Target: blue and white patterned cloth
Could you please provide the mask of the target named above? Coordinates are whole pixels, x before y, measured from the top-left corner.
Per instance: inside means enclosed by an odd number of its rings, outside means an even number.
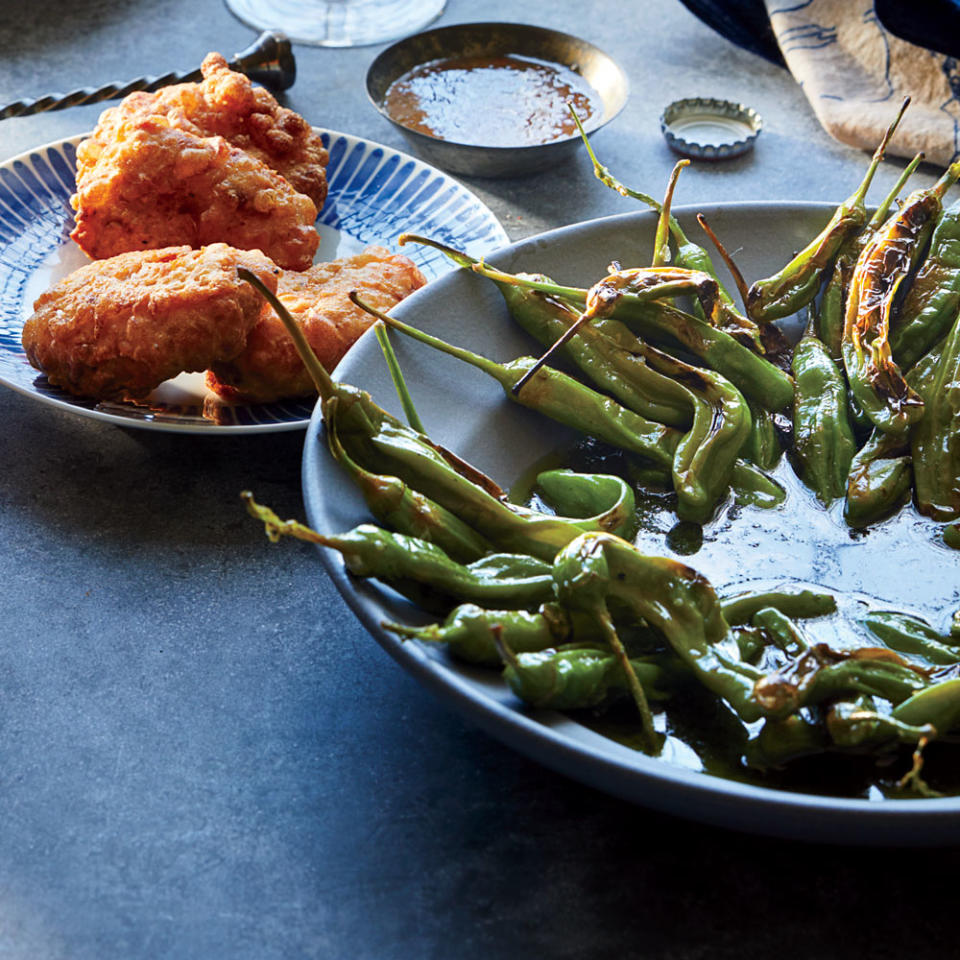
[[[886,152],[908,158],[923,150],[929,162],[945,165],[960,156],[960,59],[903,40],[886,29],[877,14],[874,0],[764,0],[773,30],[789,70],[798,80],[823,127],[839,141],[868,150],[875,149],[906,95],[913,100]]]

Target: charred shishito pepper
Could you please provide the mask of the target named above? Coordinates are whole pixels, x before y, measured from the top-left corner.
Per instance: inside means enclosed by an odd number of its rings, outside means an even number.
[[[653,278],[665,276],[646,270],[615,271],[590,289],[566,286],[537,274],[511,274],[491,267],[435,241],[405,233],[400,242],[424,243],[440,250],[456,262],[496,282],[517,322],[544,344],[550,332],[555,334],[553,343],[586,313],[591,322],[580,326],[576,337],[565,339],[561,347],[590,377],[599,366],[596,359],[584,361],[584,352],[609,354],[611,347],[590,334],[590,327],[596,326],[629,353],[637,335],[656,345],[681,347],[732,382],[746,396],[768,410],[783,410],[792,402],[793,385],[791,377],[722,328],[668,304],[667,299],[676,289],[672,281],[651,286]],[[719,285],[713,276],[688,272],[675,275],[686,278],[690,291],[703,292],[709,310],[716,320]],[[621,352],[615,376],[630,381],[638,362],[624,359]],[[664,381],[651,381],[644,403],[656,402]],[[648,407],[651,418],[682,426],[675,413],[658,416]],[[630,406],[628,398],[597,378],[597,382]],[[589,337],[590,349],[574,345],[583,337]],[[659,401],[675,403],[668,388]],[[601,321],[618,321],[620,328],[601,325]],[[523,296],[510,292],[510,288],[521,288]],[[640,386],[641,371],[635,385]]]
[[[647,419],[551,367],[541,367],[518,394],[514,389],[531,371],[538,361],[531,357],[520,358],[505,364],[500,364],[460,347],[456,347],[372,308],[355,295],[350,295],[355,303],[394,329],[480,369],[499,383],[508,397],[557,421],[587,434],[645,458],[658,465],[669,466],[681,435],[674,429]]]
[[[455,562],[436,545],[420,539],[388,531],[371,524],[363,524],[343,534],[323,535],[294,520],[281,520],[272,510],[255,502],[251,494],[245,492],[243,496],[251,515],[262,521],[271,539],[290,536],[336,550],[342,555],[347,570],[355,576],[376,578],[419,603],[428,605],[433,609],[453,606],[453,601],[464,600],[512,609],[533,607],[552,599],[552,565],[528,555],[516,554],[490,554],[467,565]]]
[[[320,393],[327,428],[335,431],[338,445],[368,471],[374,463],[379,471],[389,467],[391,476],[456,516],[498,549],[552,560],[557,551],[585,530],[606,529],[624,532],[632,521],[620,495],[603,514],[592,518],[569,518],[540,513],[508,503],[504,492],[491,478],[420,433],[404,424],[377,405],[368,394],[349,385],[335,382],[317,361],[305,341],[298,347]],[[281,303],[249,271],[242,271],[282,318],[295,341],[304,337]]]
[[[918,509],[939,521],[952,521],[960,517],[960,317],[943,342],[920,361],[908,377],[925,401],[925,415],[911,435],[914,479]]]
[[[413,337],[475,365],[497,379],[511,398],[592,436],[671,468],[681,517],[705,523],[730,484],[734,464],[750,430],[750,411],[740,392],[720,375],[686,364],[633,338],[635,353],[666,380],[687,390],[691,428],[684,434],[656,424],[606,398],[552,368],[544,366],[517,395],[511,389],[522,371],[530,369],[531,358],[500,365],[465,350],[453,347],[402,322],[378,313],[383,322]]]
[[[689,397],[682,386],[652,369],[641,354],[635,349],[636,338],[623,324],[616,330],[612,325],[616,321],[608,321],[602,332],[595,323],[587,324],[561,347],[560,356],[572,362],[599,388],[609,393],[625,406],[651,420],[674,427],[688,427],[691,421]],[[581,311],[567,299],[548,295],[516,283],[497,280],[497,273],[470,256],[435,240],[405,233],[399,239],[399,244],[418,243],[438,250],[462,267],[475,270],[494,280],[513,318],[519,326],[545,347],[559,340],[580,319]],[[549,284],[554,282],[543,274],[517,274],[518,278]]]
[[[616,271],[589,289],[565,286],[532,278],[528,275],[515,275],[477,265],[473,270],[499,282],[517,285],[571,301],[590,310],[591,317],[617,319],[641,337],[656,345],[682,348],[728,379],[747,397],[755,400],[768,410],[782,410],[791,404],[793,396],[793,383],[790,376],[722,330],[712,326],[704,320],[661,301],[636,297],[630,287],[630,275]]]
[[[556,593],[560,602],[574,609],[594,612],[597,617],[609,619],[608,602],[612,601],[629,610],[663,635],[676,655],[705,687],[724,699],[747,722],[757,719],[760,714],[753,692],[754,683],[763,675],[757,669],[741,661],[736,643],[723,616],[720,602],[708,581],[694,570],[670,558],[643,555],[630,544],[617,537],[599,534],[584,534],[559,553],[554,563]]]
[[[892,206],[906,182],[925,157],[921,153],[914,157],[862,230],[848,238],[840,248],[823,292],[816,315],[816,332],[834,360],[841,362],[841,348],[850,281],[855,267],[861,253],[887,219]]]
[[[850,387],[859,405],[876,427],[886,433],[902,434],[923,416],[923,401],[907,383],[892,356],[889,341],[891,311],[900,285],[910,273],[941,210],[943,193],[960,177],[959,162],[950,167],[931,189],[914,191],[897,213],[891,216],[860,255],[850,283],[842,346],[842,353]]]
[[[852,459],[847,484],[844,516],[850,527],[865,527],[886,517],[903,503],[909,491],[911,482],[911,462],[908,437],[884,433],[874,429],[867,442]]]
[[[765,716],[774,719],[783,718],[805,707],[859,694],[885,699],[897,705],[931,684],[928,672],[923,668],[909,662],[887,648],[860,648],[849,651],[837,651],[822,643],[807,646],[796,653],[785,666],[758,681],[754,692],[756,701]]]
[[[677,514],[683,519],[699,523],[707,522],[730,486],[736,461],[751,432],[751,411],[742,394],[728,381],[717,373],[687,364],[666,353],[644,345],[644,355],[651,366],[684,386],[690,394],[693,411],[692,427],[677,444],[672,465],[673,486],[678,498]]]
[[[677,267],[655,266],[647,268],[616,269],[607,280],[615,284],[622,284],[630,289],[635,301],[642,303],[657,301],[672,305],[674,294],[695,293],[701,308],[711,324],[717,325],[721,307],[716,280],[707,275]],[[599,314],[598,302],[587,297],[586,307],[577,319],[536,361],[513,389],[516,393],[560,350],[596,318]]]
[[[602,646],[581,647],[575,645],[533,652],[514,653],[503,643],[505,666],[502,677],[519,698],[535,707],[559,710],[576,710],[597,707],[618,697],[628,696],[631,692],[632,676],[636,678],[649,701],[669,700],[676,686],[677,671],[662,657],[652,656],[628,658],[631,674],[626,673],[618,657]]]
[[[425,435],[409,400],[406,425],[376,405],[367,393],[334,381],[296,340],[319,388],[329,448],[385,529],[366,523],[343,534],[321,534],[246,500],[272,539],[287,534],[339,551],[349,573],[382,581],[442,621],[424,626],[384,623],[397,636],[446,646],[453,655],[476,665],[499,667],[514,694],[533,706],[567,710],[594,709],[630,696],[639,716],[639,743],[650,755],[660,752],[664,727],[650,705],[664,702],[670,730],[673,694],[691,691],[739,731],[746,764],[766,768],[815,753],[867,754],[887,759],[903,745],[914,747],[912,766],[900,785],[930,795],[920,775],[925,744],[960,728],[960,611],[946,633],[910,615],[867,610],[855,628],[861,635],[849,644],[837,622],[849,614],[830,593],[788,583],[724,597],[697,571],[669,557],[645,555],[626,539],[636,527],[632,487],[617,477],[553,469],[537,476],[541,510],[510,503],[501,486]],[[563,286],[541,275],[508,275],[434,241],[422,240],[497,283],[514,318],[542,344],[553,344],[597,386],[596,390],[530,358],[499,364],[370,309],[383,323],[478,368],[497,380],[509,398],[639,457],[617,457],[636,483],[640,471],[673,481],[679,517],[705,524],[730,488],[737,504],[778,505],[787,490],[755,465],[775,464],[784,423],[770,415],[793,405],[793,448],[798,472],[825,503],[846,492],[845,517],[853,527],[873,523],[901,502],[915,476],[918,507],[942,522],[942,544],[960,546],[960,319],[943,338],[941,314],[915,343],[939,340],[901,380],[886,341],[898,287],[913,271],[947,188],[960,174],[958,163],[931,190],[915,192],[894,216],[885,216],[896,188],[863,233],[852,234],[879,151],[860,191],[841,209],[818,247],[764,287],[763,323],[805,300],[831,248],[851,269],[841,350],[843,370],[811,323],[793,356],[793,379],[730,330],[733,312],[711,271],[669,265],[669,234],[684,251],[689,245],[669,211],[678,167],[660,212],[652,268],[611,271],[590,290]],[[683,312],[671,302],[680,292],[697,296],[699,315]],[[296,339],[300,335],[278,301],[266,293]],[[402,394],[402,376],[395,362],[390,373]],[[842,301],[847,276],[834,273]]]
[[[820,339],[808,331],[795,348],[792,367],[796,390],[793,415],[794,437],[794,451],[801,479],[825,505],[843,495],[846,488],[850,465],[856,451],[856,444],[848,416],[847,389],[843,375]]]
[[[359,465],[347,452],[340,441],[336,424],[336,408],[340,401],[334,397],[329,400],[327,430],[328,446],[333,457],[347,472],[363,496],[368,508],[376,519],[395,531],[434,543],[457,561],[468,562],[479,559],[492,549],[489,542],[450,511],[421,494],[397,477],[372,472]]]
[[[611,316],[622,321],[639,334],[657,344],[682,347],[729,380],[747,396],[755,400],[769,410],[781,410],[789,405],[793,396],[793,383],[789,376],[766,359],[746,347],[723,330],[692,315],[665,304],[639,301],[634,295],[630,272],[614,272],[586,292],[587,310],[594,316]]]
[[[543,651],[572,641],[574,637],[572,618],[564,608],[554,602],[542,604],[537,611],[488,609],[473,603],[465,603],[454,608],[442,623],[433,623],[418,627],[386,621],[383,626],[391,632],[407,639],[415,639],[425,643],[445,645],[453,655],[467,662],[485,666],[498,667],[503,662],[493,632],[494,627],[500,627],[502,644],[517,654]],[[597,639],[597,630],[587,637],[577,636],[576,640]]]
[[[815,618],[836,612],[837,606],[836,601],[832,594],[807,588],[793,589],[780,588],[766,591],[745,591],[721,598],[721,611],[727,623],[732,626],[748,623],[756,613],[764,609],[775,609],[787,616],[797,618]]]
[[[933,232],[927,254],[913,281],[900,309],[894,316],[890,340],[894,358],[902,369],[909,369],[946,334],[960,311],[960,202],[956,202],[943,212]]]
[[[704,273],[716,279],[718,284],[719,305],[712,318],[704,315],[699,303],[694,305],[694,309],[700,319],[716,320],[720,328],[746,346],[762,354],[766,352],[771,344],[765,341],[769,335],[773,345],[780,346],[779,332],[772,328],[760,327],[752,320],[739,313],[732,298],[721,282],[707,250],[689,239],[670,210],[677,173],[690,162],[684,159],[676,164],[663,204],[644,192],[627,187],[613,175],[607,167],[600,163],[576,114],[571,111],[592,162],[594,175],[604,184],[624,196],[638,200],[659,213],[653,263],[667,262],[667,233],[673,240],[677,250],[673,261],[676,266]]]
[[[645,356],[644,346],[626,326],[612,319],[585,324],[577,335],[567,340],[561,347],[560,356],[570,360],[600,389],[607,391],[625,406],[654,421],[681,428],[688,427],[691,421],[690,401],[685,389],[670,377],[656,371]],[[509,284],[499,284],[518,324],[545,346],[550,346],[571,329],[582,315],[573,305],[561,299]],[[542,275],[525,275],[536,281],[553,282]]]
[[[845,242],[867,222],[865,197],[877,169],[883,157],[888,143],[909,103],[908,97],[876,150],[866,173],[858,189],[836,209],[831,219],[818,236],[792,259],[781,271],[769,278],[755,282],[750,288],[746,304],[748,316],[758,322],[767,321],[791,315],[814,300],[819,288],[824,274]]]
[[[960,663],[960,650],[955,645],[956,641],[939,633],[925,621],[917,617],[893,611],[873,611],[863,619],[864,625],[889,648],[897,652],[920,658],[932,666],[942,666]]]
[[[750,432],[740,455],[764,471],[774,469],[780,461],[783,451],[776,423],[776,416],[754,400],[748,400],[752,420]]]

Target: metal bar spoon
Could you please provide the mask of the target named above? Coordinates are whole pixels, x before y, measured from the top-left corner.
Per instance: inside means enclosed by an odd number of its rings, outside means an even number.
[[[140,77],[124,84],[112,83],[93,89],[87,87],[64,94],[51,94],[35,99],[21,99],[0,108],[0,120],[68,108],[74,106],[122,98],[135,91],[153,91],[170,84],[200,80],[202,75],[199,68],[188,73],[170,72],[158,77]],[[275,91],[285,90],[292,86],[296,77],[296,65],[290,42],[285,35],[277,31],[264,31],[249,47],[237,54],[229,63],[231,69],[243,73],[255,81]]]

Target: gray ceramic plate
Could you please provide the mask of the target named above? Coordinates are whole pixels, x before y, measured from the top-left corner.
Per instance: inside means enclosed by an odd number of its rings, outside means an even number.
[[[338,556],[322,551],[325,566],[348,602],[379,643],[428,687],[491,734],[546,765],[593,786],[647,806],[708,822],[762,833],[830,841],[891,844],[940,843],[960,840],[960,799],[883,800],[877,792],[852,799],[786,791],[719,778],[692,768],[681,744],[670,743],[663,759],[652,759],[616,743],[557,713],[530,711],[517,702],[496,675],[459,664],[442,652],[399,641],[378,625],[385,618],[424,622],[417,610],[375,584],[348,578]],[[849,603],[877,602],[933,616],[960,606],[960,556],[934,545],[929,530],[910,508],[866,537],[851,537],[836,509],[825,512],[796,480],[784,460],[777,475],[788,490],[787,503],[777,512],[747,508],[728,512],[707,530],[701,551],[683,559],[706,574],[720,590],[744,581],[779,579],[812,582],[847,591]],[[393,341],[421,416],[430,434],[508,487],[536,460],[573,442],[572,434],[505,400],[499,387],[479,372],[393,334]],[[543,271],[564,282],[586,285],[603,275],[611,258],[629,266],[649,262],[655,223],[652,214],[637,213],[578,224],[518,243],[488,258],[507,270]],[[513,325],[493,284],[461,270],[436,281],[401,304],[396,312],[402,319],[499,360],[537,351],[535,345]],[[701,209],[751,279],[767,275],[787,261],[830,218],[827,204],[725,204]],[[324,447],[319,416],[315,411],[304,446],[303,481],[309,523],[321,531],[341,532],[369,518],[362,502],[339,473]],[[400,416],[400,410],[376,341],[365,335],[337,368],[336,378],[369,389],[376,400]],[[641,545],[649,552],[669,553],[663,532],[651,531]],[[681,222],[696,236],[695,211],[680,211]]]

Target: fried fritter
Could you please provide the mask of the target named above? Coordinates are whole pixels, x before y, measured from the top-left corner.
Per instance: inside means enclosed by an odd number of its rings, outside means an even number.
[[[203,82],[172,85],[153,93],[137,92],[128,95],[119,105],[104,112],[89,142],[103,147],[115,137],[115,129],[125,122],[155,115],[165,116],[172,126],[201,137],[221,136],[233,146],[245,150],[279,173],[299,192],[308,195],[319,210],[323,205],[327,189],[325,172],[328,156],[320,138],[299,114],[280,106],[267,90],[253,85],[248,77],[231,70],[220,53],[209,53],[202,64]]]
[[[262,312],[263,301],[254,289],[237,277],[237,266],[246,266],[270,288],[275,290],[280,269],[258,251],[237,250],[222,243],[196,250],[180,247],[126,253],[87,265],[73,272],[37,299],[22,332],[22,344],[32,365],[46,374],[50,382],[74,394],[99,399],[139,398],[181,371],[203,371],[214,363],[227,361],[239,354]]]
[[[350,291],[355,290],[369,304],[386,312],[427,281],[408,257],[388,252],[386,248],[371,245],[361,254],[327,263],[321,263],[302,273],[283,271],[276,294],[301,325],[309,343],[326,369],[331,370],[361,334],[374,319],[349,300]],[[261,320],[251,333],[245,349],[233,360],[213,365],[207,377],[207,386],[229,401],[267,402],[314,393],[314,386],[281,321],[269,307],[265,307]]]
[[[283,268],[304,269],[310,265],[320,239],[314,227],[317,211],[312,199],[294,190],[284,178],[251,155],[219,137],[200,137],[173,127],[165,117],[150,116],[118,124],[110,140],[85,141],[78,150],[77,194],[72,200],[77,211],[76,226],[71,236],[89,256],[99,259],[130,251],[186,244],[195,248],[221,241],[243,249],[260,249]]]

